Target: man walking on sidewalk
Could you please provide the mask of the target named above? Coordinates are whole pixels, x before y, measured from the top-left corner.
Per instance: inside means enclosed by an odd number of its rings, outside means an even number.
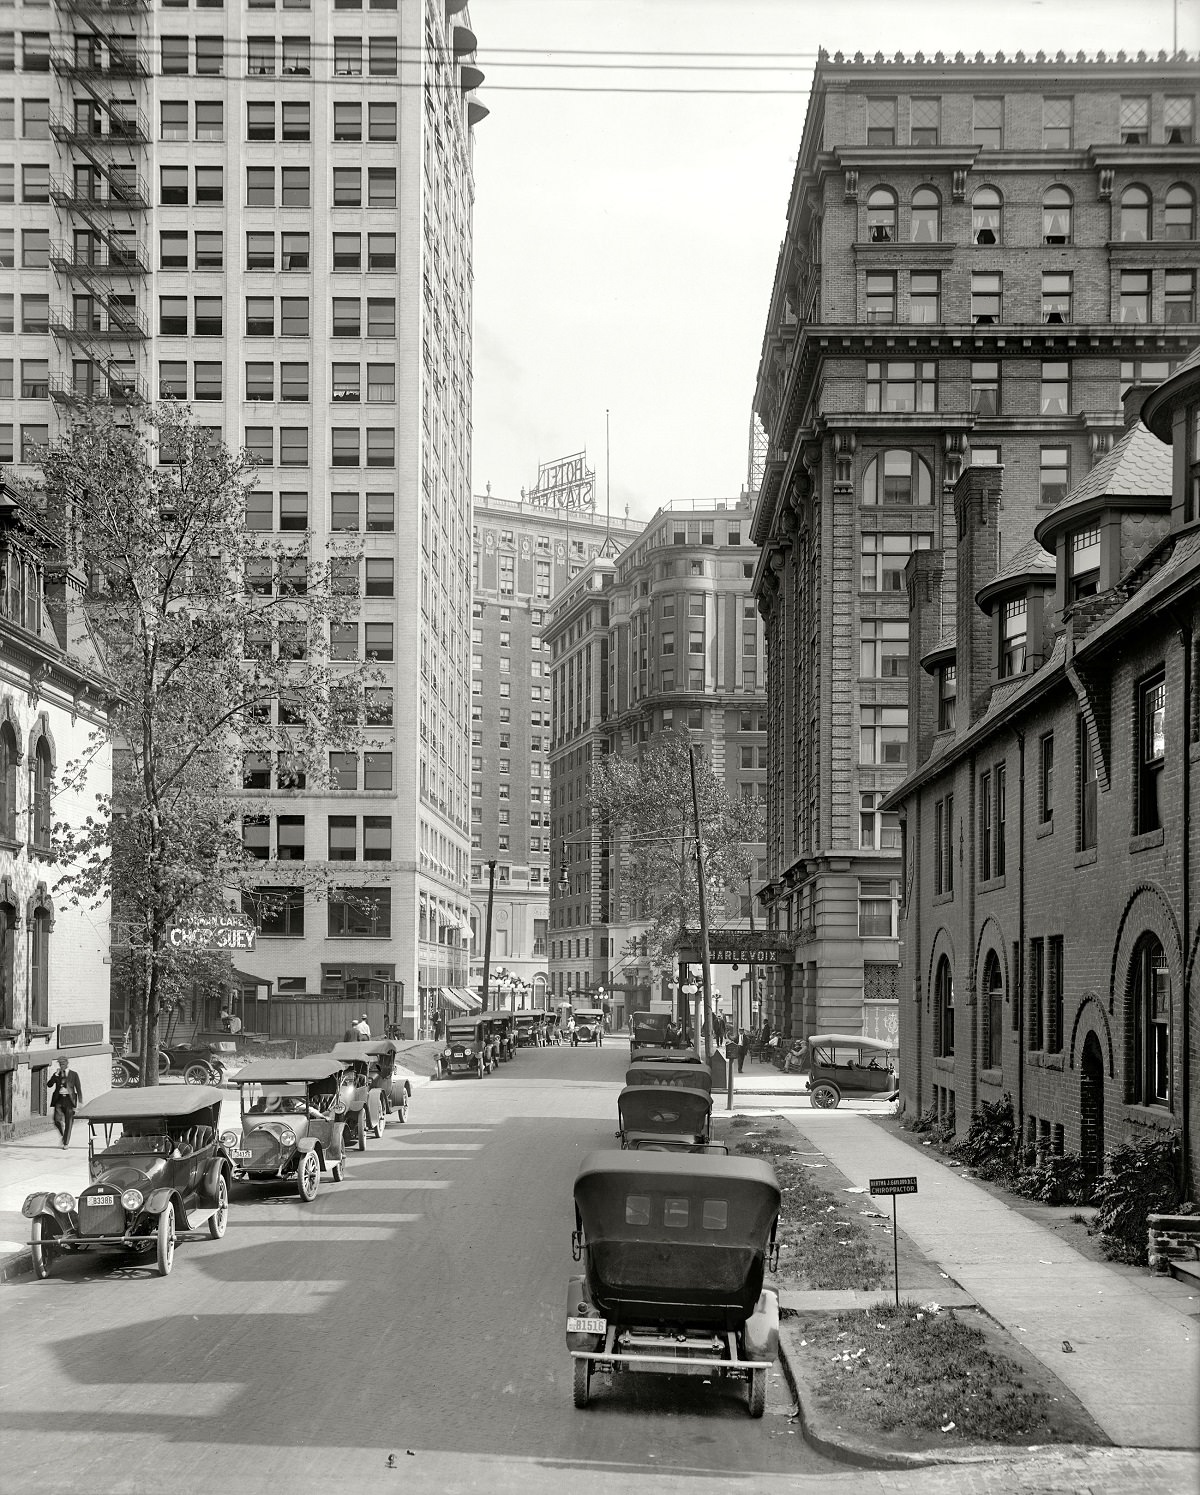
[[[51,1076],[50,1083],[53,1121],[62,1138],[62,1147],[68,1147],[76,1110],[83,1100],[82,1089],[78,1075],[70,1067],[66,1057],[59,1057],[57,1071]]]

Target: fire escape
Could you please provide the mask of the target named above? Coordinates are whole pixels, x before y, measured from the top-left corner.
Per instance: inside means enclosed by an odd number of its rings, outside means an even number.
[[[62,236],[51,244],[51,261],[65,298],[51,313],[50,329],[62,353],[64,370],[51,381],[51,396],[64,404],[95,397],[123,401],[147,394],[147,382],[139,370],[149,327],[137,293],[150,269],[144,237],[144,217],[151,205],[142,166],[150,139],[147,116],[142,108],[151,71],[148,54],[135,30],[149,8],[150,0],[60,0],[60,10],[73,28],[51,52],[51,64],[60,81],[63,104],[51,112],[50,127],[69,173],[52,177],[49,195],[59,211]]]

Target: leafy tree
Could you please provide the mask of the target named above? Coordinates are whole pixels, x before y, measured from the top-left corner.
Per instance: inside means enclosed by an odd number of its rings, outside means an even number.
[[[221,959],[172,945],[172,927],[229,910],[230,900],[262,878],[263,862],[246,854],[242,820],[256,808],[244,793],[244,754],[258,754],[277,786],[319,777],[327,746],[357,735],[365,677],[359,664],[353,676],[335,680],[329,662],[329,627],[357,615],[357,599],[338,589],[338,557],[314,558],[306,535],[282,536],[246,528],[246,497],[255,482],[244,455],[229,453],[177,405],[139,406],[121,413],[100,404],[85,406],[43,459],[47,516],[62,541],[65,583],[60,593],[73,636],[92,640],[119,697],[114,720],[113,788],[83,825],[56,824],[56,847],[66,872],[59,885],[76,904],[113,898],[114,950],[132,982],[144,1083],[156,1083],[158,1022],[198,978],[214,977]],[[304,862],[289,862],[287,881],[307,875]]]
[[[631,907],[646,924],[643,948],[654,970],[670,971],[684,931],[699,927],[699,899],[688,736],[673,731],[659,736],[630,756],[608,754],[592,762],[590,805],[593,827],[611,838],[620,861],[621,885]],[[700,751],[696,755],[696,783],[708,910],[716,911],[740,896],[755,865],[751,847],[764,837],[759,804],[732,797]]]

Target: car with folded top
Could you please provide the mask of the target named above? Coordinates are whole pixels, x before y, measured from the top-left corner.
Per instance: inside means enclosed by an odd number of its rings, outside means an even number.
[[[240,1130],[223,1131],[221,1139],[232,1162],[235,1179],[259,1185],[282,1181],[293,1184],[304,1203],[316,1198],[322,1173],[327,1172],[334,1183],[343,1180],[346,1163],[347,1104],[343,1090],[354,1087],[354,1069],[343,1060],[327,1054],[294,1059],[274,1058],[254,1061],[240,1069],[233,1080],[239,1092]]]
[[[212,1087],[154,1087],[106,1092],[78,1109],[75,1117],[88,1125],[88,1182],[77,1197],[67,1191],[38,1191],[25,1198],[22,1212],[31,1222],[31,1258],[35,1276],[45,1279],[56,1260],[66,1254],[97,1249],[122,1249],[166,1276],[172,1271],[176,1245],[181,1241],[225,1236],[228,1218],[232,1161],[218,1131],[223,1094]]]

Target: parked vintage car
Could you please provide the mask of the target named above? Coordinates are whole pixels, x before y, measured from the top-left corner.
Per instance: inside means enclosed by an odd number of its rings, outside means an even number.
[[[681,1063],[643,1059],[627,1067],[625,1078],[626,1086],[662,1085],[702,1090],[711,1095],[712,1087],[711,1073],[705,1065],[696,1063]]]
[[[333,1182],[341,1182],[345,1169],[347,1104],[344,1090],[354,1088],[354,1074],[344,1061],[328,1054],[295,1059],[262,1059],[246,1065],[232,1078],[240,1093],[241,1131],[223,1131],[221,1139],[233,1162],[235,1178],[259,1184],[281,1180],[293,1181],[301,1199],[307,1202],[316,1197],[322,1172],[327,1170]]]
[[[237,1067],[239,1060],[237,1043],[231,1038],[209,1040],[197,1037],[190,1044],[170,1045],[163,1050],[167,1058],[170,1074],[181,1074],[188,1084],[220,1084],[230,1069]]]
[[[378,1077],[378,1073],[369,1056],[364,1052],[368,1045],[362,1042],[349,1041],[336,1045],[334,1053],[324,1056],[338,1058],[345,1067],[339,1083],[340,1097],[345,1106],[346,1144],[365,1152],[367,1132],[378,1138],[383,1137],[387,1121],[387,1106]]]
[[[140,1055],[135,1054],[114,1054],[111,1063],[111,1083],[114,1090],[138,1086],[140,1081]],[[160,1079],[170,1072],[170,1061],[166,1053],[160,1048],[157,1057],[157,1071]]]
[[[498,1043],[500,1060],[506,1062],[514,1057],[516,1046],[516,1015],[513,1011],[499,1010],[491,1014]]]
[[[516,1042],[518,1047],[529,1046],[543,1046],[545,1042],[545,1012],[538,1010],[525,1010],[516,1012]]]
[[[601,1008],[578,1007],[574,1009],[574,1029],[571,1042],[574,1047],[582,1043],[589,1043],[601,1047],[604,1030],[604,1014]]]
[[[700,1377],[711,1382],[738,1379],[746,1382],[750,1416],[761,1417],[765,1408],[767,1375],[778,1349],[778,1296],[763,1286],[765,1270],[777,1266],[776,1234],[781,1195],[773,1169],[763,1160],[663,1152],[596,1151],[584,1158],[574,1185],[575,1221],[571,1254],[585,1269],[567,1287],[566,1341],[573,1360],[573,1391],[576,1408],[588,1406],[594,1372],[612,1378],[627,1371]]]
[[[336,1044],[332,1050],[333,1056],[354,1059],[364,1055],[369,1059],[368,1078],[371,1087],[379,1089],[388,1117],[394,1116],[400,1123],[405,1123],[412,1090],[411,1081],[398,1064],[399,1045],[392,1038],[362,1042],[348,1042]]]
[[[232,1166],[218,1133],[222,1092],[204,1087],[149,1088],[105,1093],[78,1109],[77,1120],[88,1122],[89,1182],[77,1198],[67,1192],[29,1194],[22,1211],[31,1221],[31,1258],[35,1276],[46,1278],[57,1253],[119,1247],[154,1261],[160,1276],[170,1274],[176,1244],[182,1239],[221,1238],[226,1232]]]
[[[631,1062],[639,1057],[639,1051],[649,1048],[667,1048],[666,1032],[672,1014],[664,1012],[634,1011],[630,1019],[630,1040]]]
[[[493,1043],[488,1019],[481,1015],[452,1018],[448,1021],[445,1045],[438,1057],[436,1078],[467,1074],[481,1078],[494,1068]]]
[[[835,1108],[845,1095],[867,1098],[892,1098],[899,1091],[897,1045],[856,1035],[826,1034],[810,1036],[807,1041],[807,1087],[814,1108]]]
[[[700,1088],[680,1088],[673,1085],[627,1085],[618,1096],[619,1134],[623,1148],[632,1149],[655,1147],[684,1151],[709,1143],[712,1105],[711,1092]]]

